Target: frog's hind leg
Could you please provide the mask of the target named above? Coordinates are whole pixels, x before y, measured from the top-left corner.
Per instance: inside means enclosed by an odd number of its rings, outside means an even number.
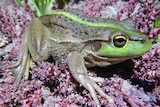
[[[43,25],[39,19],[36,18],[34,19],[30,22],[29,29],[30,29],[28,33],[28,45],[29,51],[34,62],[35,61],[42,61],[47,60],[50,55],[49,50],[48,43],[49,45],[48,37],[49,39],[50,33],[46,26]]]
[[[23,75],[24,75],[26,80],[28,79],[29,75],[29,69],[32,63],[32,59],[34,61],[41,61],[47,59],[49,55],[48,55],[49,53],[47,47],[48,49],[48,38],[49,32],[46,27],[42,25],[39,19],[35,18],[36,19],[31,20],[26,30],[23,41],[20,48],[20,54],[18,62],[10,68],[15,68],[14,72],[15,78],[16,76],[15,84],[16,88],[17,88]]]

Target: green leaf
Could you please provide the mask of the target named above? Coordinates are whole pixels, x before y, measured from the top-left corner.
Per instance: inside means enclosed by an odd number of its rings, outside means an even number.
[[[154,25],[154,27],[156,27],[160,26],[160,17],[159,17],[155,20]]]
[[[21,0],[16,0],[18,4],[22,7],[24,7],[24,5]]]
[[[50,9],[52,4],[51,1],[52,0],[28,0],[27,3],[34,12],[37,17],[39,17],[43,15],[48,14],[50,10],[48,9]],[[16,0],[17,3],[22,7],[24,7],[24,5],[22,1],[23,0]]]
[[[160,15],[155,21],[154,23],[154,27],[156,27],[160,26]],[[154,39],[156,42],[160,41],[160,34],[159,34],[155,36]]]

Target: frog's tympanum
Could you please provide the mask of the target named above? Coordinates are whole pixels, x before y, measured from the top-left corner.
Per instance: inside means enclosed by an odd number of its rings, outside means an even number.
[[[78,11],[67,12],[59,10],[51,13],[52,14],[47,15],[37,18],[32,19],[29,24],[26,30],[23,41],[20,48],[20,54],[18,62],[11,68],[15,68],[14,72],[16,79],[15,85],[18,86],[23,75],[24,75],[26,79],[28,78],[29,70],[32,60],[36,62],[41,61],[47,60],[52,55],[53,59],[61,63],[64,63],[66,59],[71,74],[75,80],[81,84],[89,91],[97,106],[100,106],[100,103],[97,97],[97,93],[98,94],[107,99],[110,104],[114,104],[114,99],[102,91],[102,90],[96,83],[101,78],[88,76],[86,67],[91,67],[98,66],[102,67],[118,63],[126,60],[132,58],[139,56],[145,52],[149,50],[151,43],[144,35],[136,31],[135,28],[134,22],[131,20],[116,21],[116,20],[96,18],[92,18]]]

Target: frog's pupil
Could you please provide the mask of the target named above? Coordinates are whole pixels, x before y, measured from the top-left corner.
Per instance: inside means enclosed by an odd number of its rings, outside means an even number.
[[[116,41],[121,44],[122,43],[124,42],[124,39],[122,38],[118,38]]]

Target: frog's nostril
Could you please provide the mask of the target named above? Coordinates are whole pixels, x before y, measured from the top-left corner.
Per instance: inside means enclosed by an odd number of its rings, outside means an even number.
[[[129,40],[134,41],[140,41],[141,43],[145,43],[145,39],[140,37],[135,36],[131,36],[129,39]]]

